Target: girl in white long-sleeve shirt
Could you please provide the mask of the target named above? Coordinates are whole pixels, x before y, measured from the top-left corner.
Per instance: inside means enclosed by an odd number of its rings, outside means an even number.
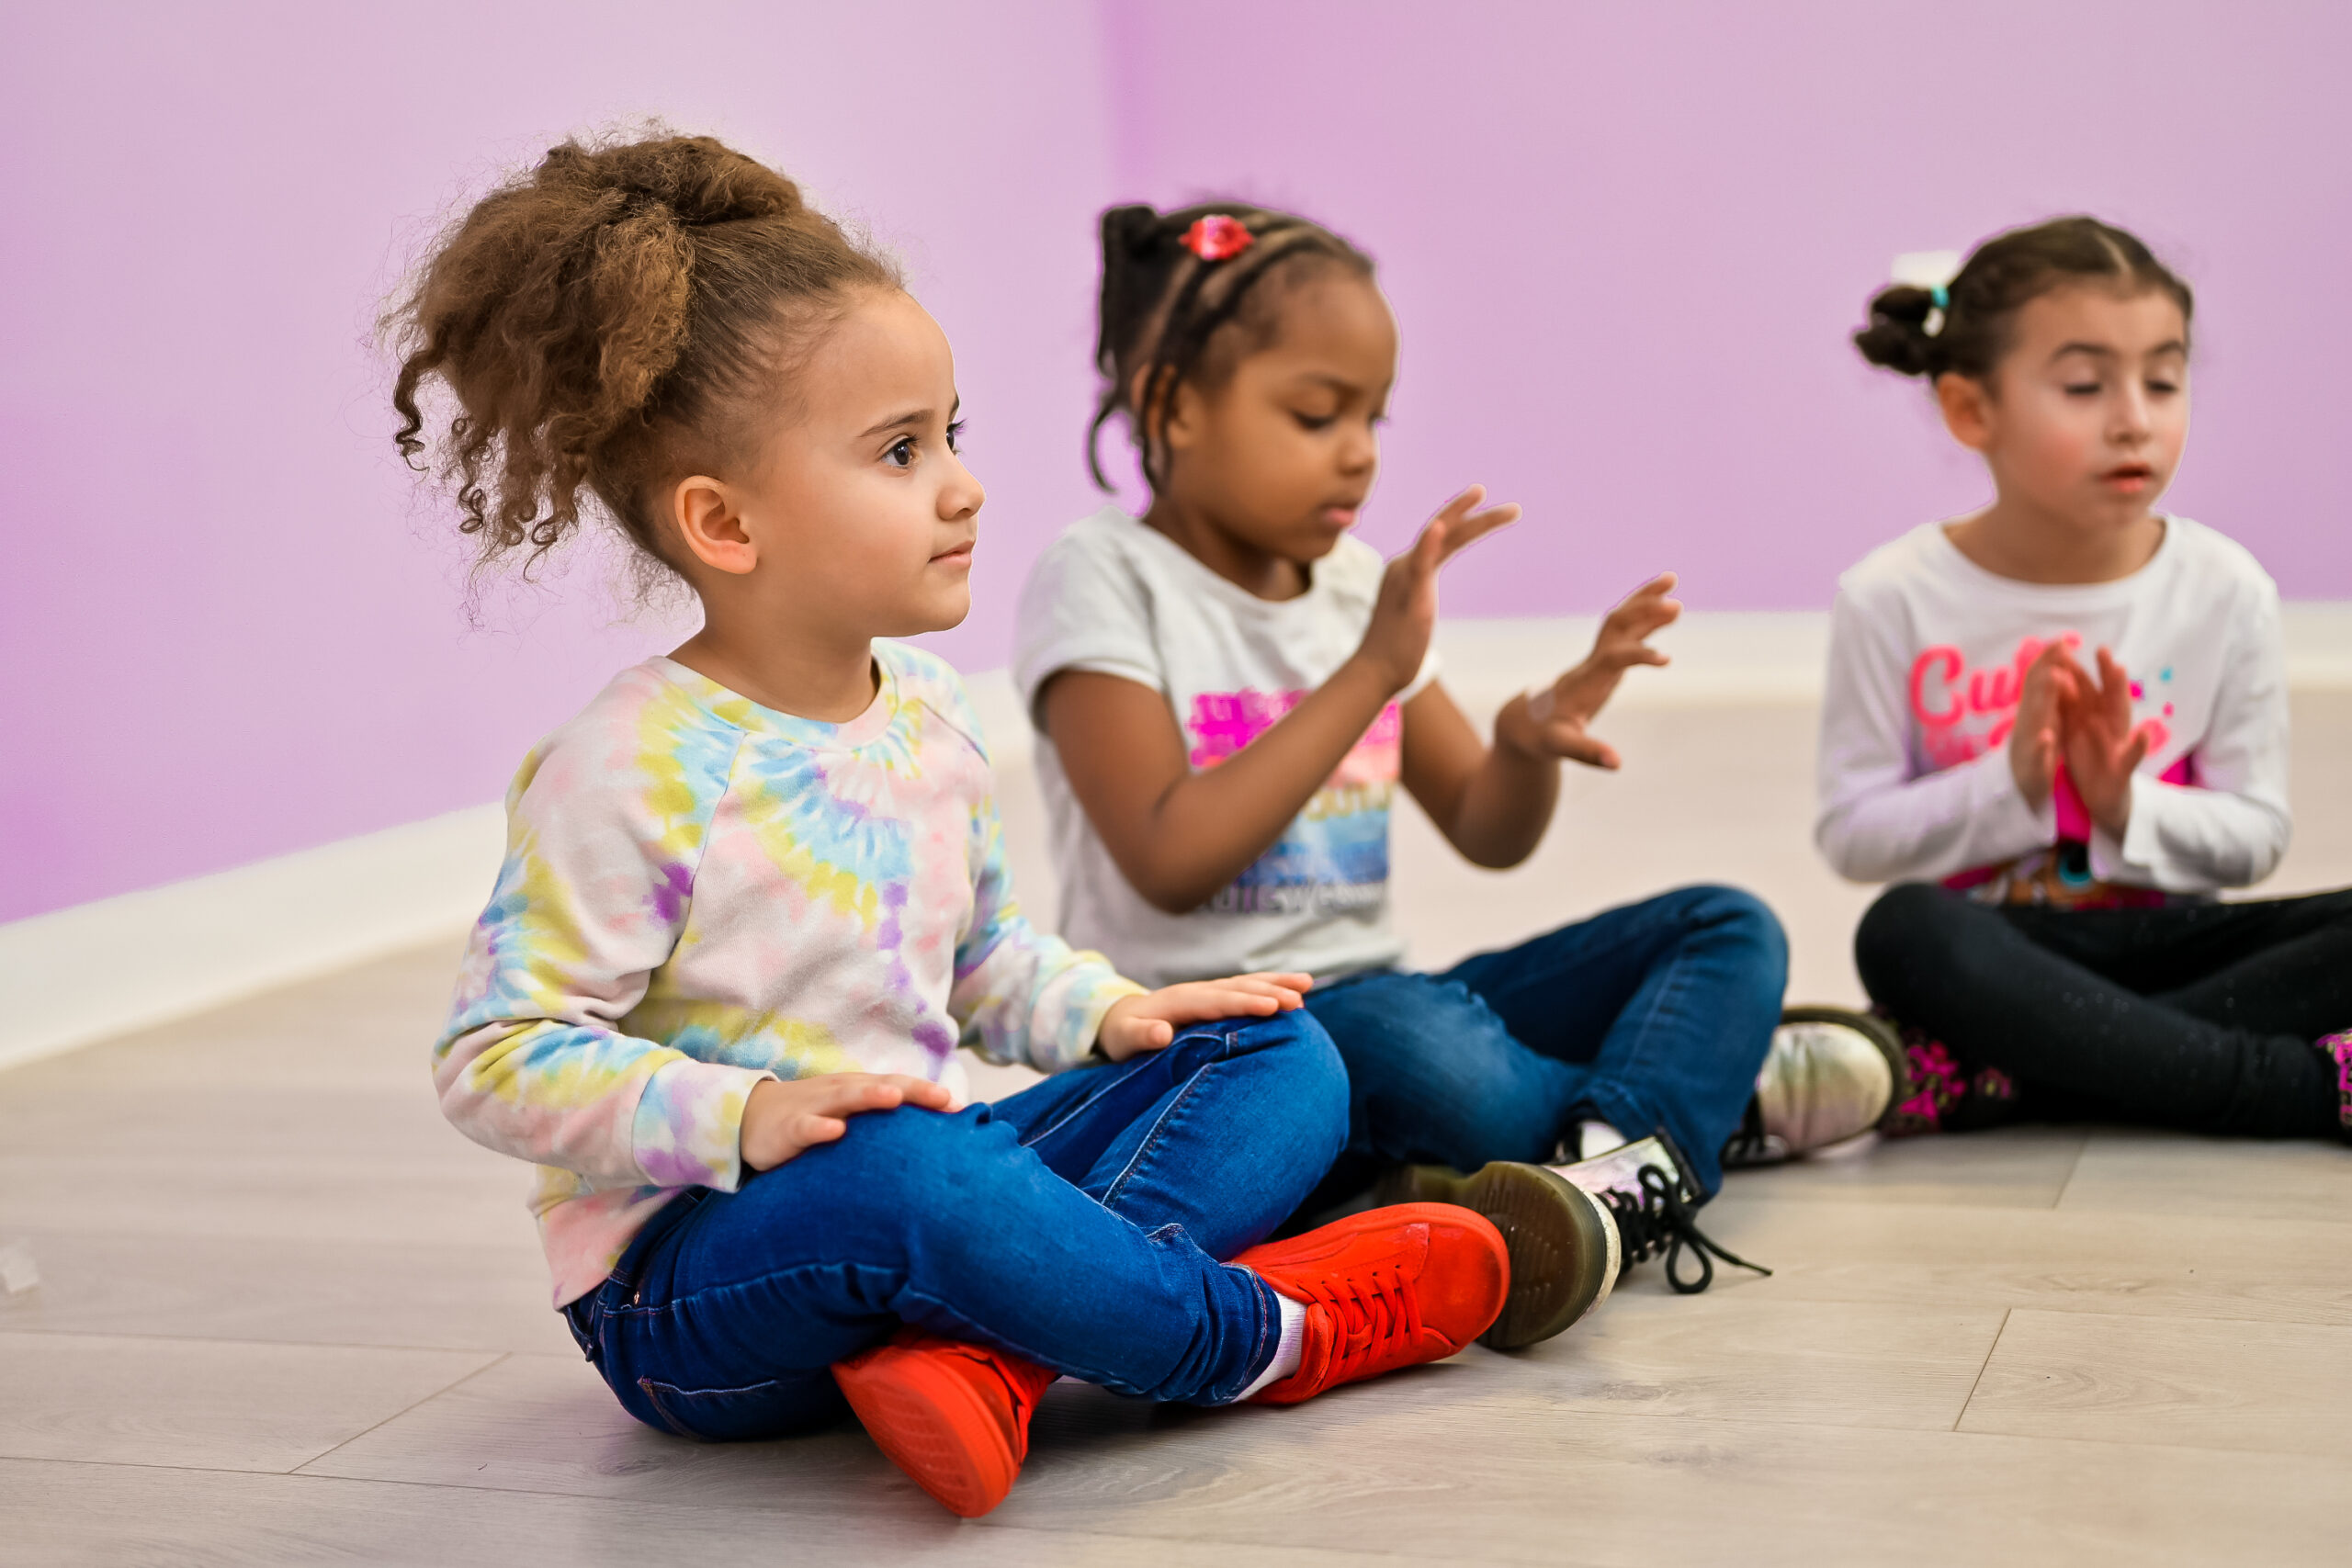
[[[2352,893],[2222,905],[2212,896],[2268,875],[2289,839],[2287,702],[2277,588],[2245,549],[2208,527],[2153,510],[2176,468],[2187,429],[2189,290],[2128,232],[2074,217],[1989,240],[1942,288],[1897,286],[1881,293],[1856,344],[1872,363],[1931,378],[1949,428],[1988,462],[1997,499],[1966,519],[1921,526],[1873,553],[1840,580],[1820,751],[1817,843],[1841,875],[1893,883],[1857,931],[1857,964],[1873,1000],[1905,1027],[1917,1090],[1889,1122],[1900,1132],[1983,1124],[2021,1113],[2086,1114],[2253,1135],[2345,1135],[2352,1112]]]

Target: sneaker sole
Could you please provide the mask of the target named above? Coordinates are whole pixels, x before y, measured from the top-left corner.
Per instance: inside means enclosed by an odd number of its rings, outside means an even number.
[[[1510,1289],[1502,1311],[1478,1341],[1498,1351],[1521,1348],[1553,1337],[1578,1321],[1611,1292],[1623,1259],[1615,1224],[1600,1201],[1543,1167],[1498,1161],[1467,1177],[1442,1167],[1409,1167],[1390,1172],[1380,1184],[1383,1202],[1432,1201],[1468,1209],[1486,1217],[1502,1235],[1511,1268]]]
[[[1887,1110],[1878,1120],[1883,1122],[1894,1107],[1904,1104],[1917,1093],[1908,1057],[1898,1031],[1882,1018],[1849,1010],[1826,1006],[1795,1006],[1783,1009],[1781,1023],[1828,1023],[1845,1026],[1862,1033],[1884,1057],[1892,1077],[1892,1089]]]
[[[886,1352],[870,1360],[839,1365],[834,1370],[837,1384],[871,1438],[887,1457],[936,1501],[960,1517],[979,1517],[1001,1503],[1019,1475],[1020,1462],[1003,1440],[1001,1416],[964,1381],[909,1367],[906,1359],[890,1358]]]

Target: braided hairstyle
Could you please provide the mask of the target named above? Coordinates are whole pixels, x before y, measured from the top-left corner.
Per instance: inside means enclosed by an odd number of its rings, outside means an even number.
[[[648,501],[662,479],[741,457],[753,440],[753,411],[788,389],[790,364],[860,288],[899,287],[896,269],[808,205],[791,179],[707,137],[662,137],[592,146],[570,140],[470,209],[439,242],[389,321],[403,352],[392,401],[402,421],[393,438],[405,460],[422,470],[428,443],[418,393],[430,378],[442,382],[458,405],[440,437],[442,474],[458,499],[461,532],[476,538],[479,569],[527,544],[525,574],[577,529],[584,491],[618,525],[655,575],[673,566]]]
[[[1321,271],[1339,266],[1368,280],[1374,271],[1372,258],[1330,231],[1302,218],[1237,202],[1208,202],[1164,213],[1140,204],[1108,209],[1101,218],[1102,268],[1095,364],[1104,381],[1088,434],[1088,465],[1098,488],[1111,490],[1098,455],[1101,428],[1115,414],[1125,415],[1140,455],[1145,479],[1156,491],[1165,479],[1164,421],[1180,388],[1219,386],[1244,355],[1275,340],[1283,294]],[[1183,243],[1195,222],[1227,217],[1249,230],[1251,243],[1223,260],[1204,260]]]
[[[1870,324],[1853,333],[1855,346],[1871,364],[1933,380],[1948,371],[1986,383],[2010,343],[2016,313],[2031,300],[2070,284],[2093,283],[2127,294],[2162,290],[2177,304],[2186,326],[2193,311],[2192,291],[2133,234],[2088,216],[2071,216],[2001,233],[1977,246],[1947,287],[1941,306],[1929,288],[1899,284],[1883,289],[1870,301]]]

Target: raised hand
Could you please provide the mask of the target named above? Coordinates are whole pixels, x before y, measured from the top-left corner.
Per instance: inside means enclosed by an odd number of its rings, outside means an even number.
[[[1404,689],[1418,674],[1428,649],[1437,615],[1437,573],[1457,552],[1487,535],[1519,519],[1522,510],[1514,502],[1480,509],[1486,491],[1475,484],[1449,501],[1426,525],[1412,547],[1387,563],[1370,624],[1356,657],[1372,664],[1384,677],[1391,693]]]
[[[2064,702],[2061,744],[2068,773],[2092,820],[2120,840],[2129,824],[2132,776],[2151,748],[2153,738],[2149,726],[2134,723],[2128,672],[2105,647],[2097,650],[2098,682],[2069,657],[2075,689]]]
[[[1170,1044],[1179,1027],[1236,1017],[1264,1017],[1302,1007],[1304,993],[1313,987],[1312,976],[1302,973],[1255,973],[1233,977],[1180,984],[1141,995],[1122,998],[1108,1010],[1098,1031],[1097,1044],[1102,1055],[1114,1063]]]
[[[1547,687],[1506,708],[1497,724],[1497,740],[1535,756],[1570,759],[1603,769],[1617,770],[1623,762],[1613,748],[1588,733],[1588,728],[1618,687],[1625,671],[1637,665],[1665,666],[1669,657],[1649,646],[1646,639],[1676,620],[1681,613],[1681,603],[1668,596],[1679,579],[1668,571],[1642,585],[1605,616],[1589,655]]]
[[[753,1170],[771,1169],[816,1145],[834,1141],[845,1134],[847,1116],[910,1105],[938,1111],[959,1109],[949,1090],[942,1085],[906,1075],[836,1073],[784,1081],[765,1079],[755,1085],[747,1100],[738,1134],[741,1162]]]
[[[2007,745],[2011,773],[2022,797],[2038,810],[2050,796],[2063,752],[2064,714],[2076,694],[2081,670],[2071,655],[2077,639],[2071,634],[2044,647],[2027,670]]]

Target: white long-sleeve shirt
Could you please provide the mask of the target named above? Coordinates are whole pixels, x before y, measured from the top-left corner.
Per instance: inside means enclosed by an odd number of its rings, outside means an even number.
[[[1966,558],[1939,523],[1923,525],[1873,552],[1841,579],[1833,615],[1830,662],[1818,757],[1816,843],[1836,871],[1856,882],[1941,879],[2014,897],[2049,881],[2062,839],[2086,842],[2091,886],[2200,896],[2256,882],[2274,870],[2289,841],[2287,694],[2277,587],[2244,547],[2187,518],[2170,517],[2154,557],[2132,576],[2103,583],[2045,586],[1999,577]],[[2025,671],[2044,644],[2075,633],[2087,666],[2097,647],[2109,648],[2131,677],[2135,718],[2151,728],[2153,743],[2132,781],[2128,826],[2120,840],[2088,820],[2068,784],[2037,807],[2018,791],[2006,751]]]

